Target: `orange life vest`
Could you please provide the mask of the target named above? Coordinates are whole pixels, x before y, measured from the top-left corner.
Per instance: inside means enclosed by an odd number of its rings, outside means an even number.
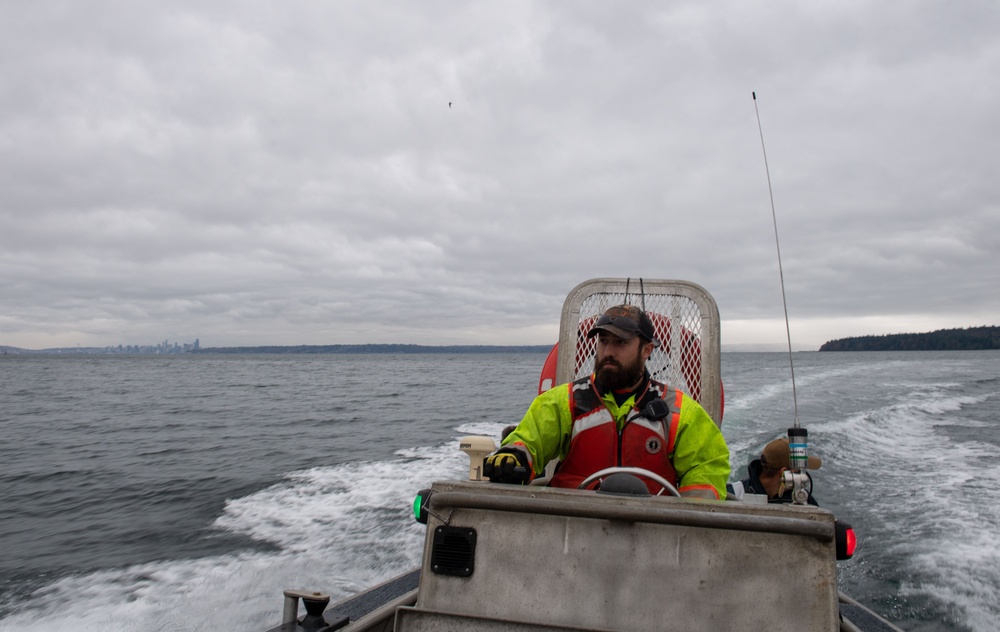
[[[646,388],[628,413],[620,432],[612,414],[599,396],[591,376],[578,379],[569,385],[570,406],[573,422],[568,454],[560,463],[550,482],[549,486],[576,488],[588,476],[602,469],[615,466],[643,468],[661,476],[676,487],[677,475],[671,460],[679,419],[682,394],[657,381],[648,380]],[[660,420],[647,419],[641,412],[648,402],[656,398],[664,399],[670,408],[668,414]],[[646,484],[651,493],[656,494],[661,490],[660,484],[647,480]]]

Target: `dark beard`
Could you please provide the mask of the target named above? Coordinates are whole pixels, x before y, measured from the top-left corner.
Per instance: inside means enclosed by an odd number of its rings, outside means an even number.
[[[595,370],[595,382],[599,391],[603,393],[611,391],[623,390],[635,386],[642,379],[644,372],[644,361],[641,354],[637,354],[635,360],[627,365],[619,365],[614,361],[602,362]]]

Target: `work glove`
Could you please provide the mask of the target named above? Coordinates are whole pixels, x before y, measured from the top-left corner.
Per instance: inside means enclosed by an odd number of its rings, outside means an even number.
[[[527,457],[520,451],[514,448],[501,448],[493,454],[488,456],[484,459],[483,474],[488,477],[491,482],[513,484],[526,484],[530,478]]]

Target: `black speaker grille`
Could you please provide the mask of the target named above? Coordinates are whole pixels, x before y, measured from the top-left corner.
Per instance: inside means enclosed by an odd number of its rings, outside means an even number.
[[[435,529],[431,560],[431,572],[438,574],[465,577],[471,576],[474,570],[474,561],[477,535],[475,530],[471,528],[446,526],[440,526]]]

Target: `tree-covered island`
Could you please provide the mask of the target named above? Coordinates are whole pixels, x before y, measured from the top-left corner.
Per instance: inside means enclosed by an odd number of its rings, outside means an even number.
[[[916,351],[939,350],[979,350],[1000,349],[1000,326],[983,326],[961,329],[944,329],[926,333],[891,334],[878,336],[867,336],[844,338],[826,342],[820,347],[819,351]]]

